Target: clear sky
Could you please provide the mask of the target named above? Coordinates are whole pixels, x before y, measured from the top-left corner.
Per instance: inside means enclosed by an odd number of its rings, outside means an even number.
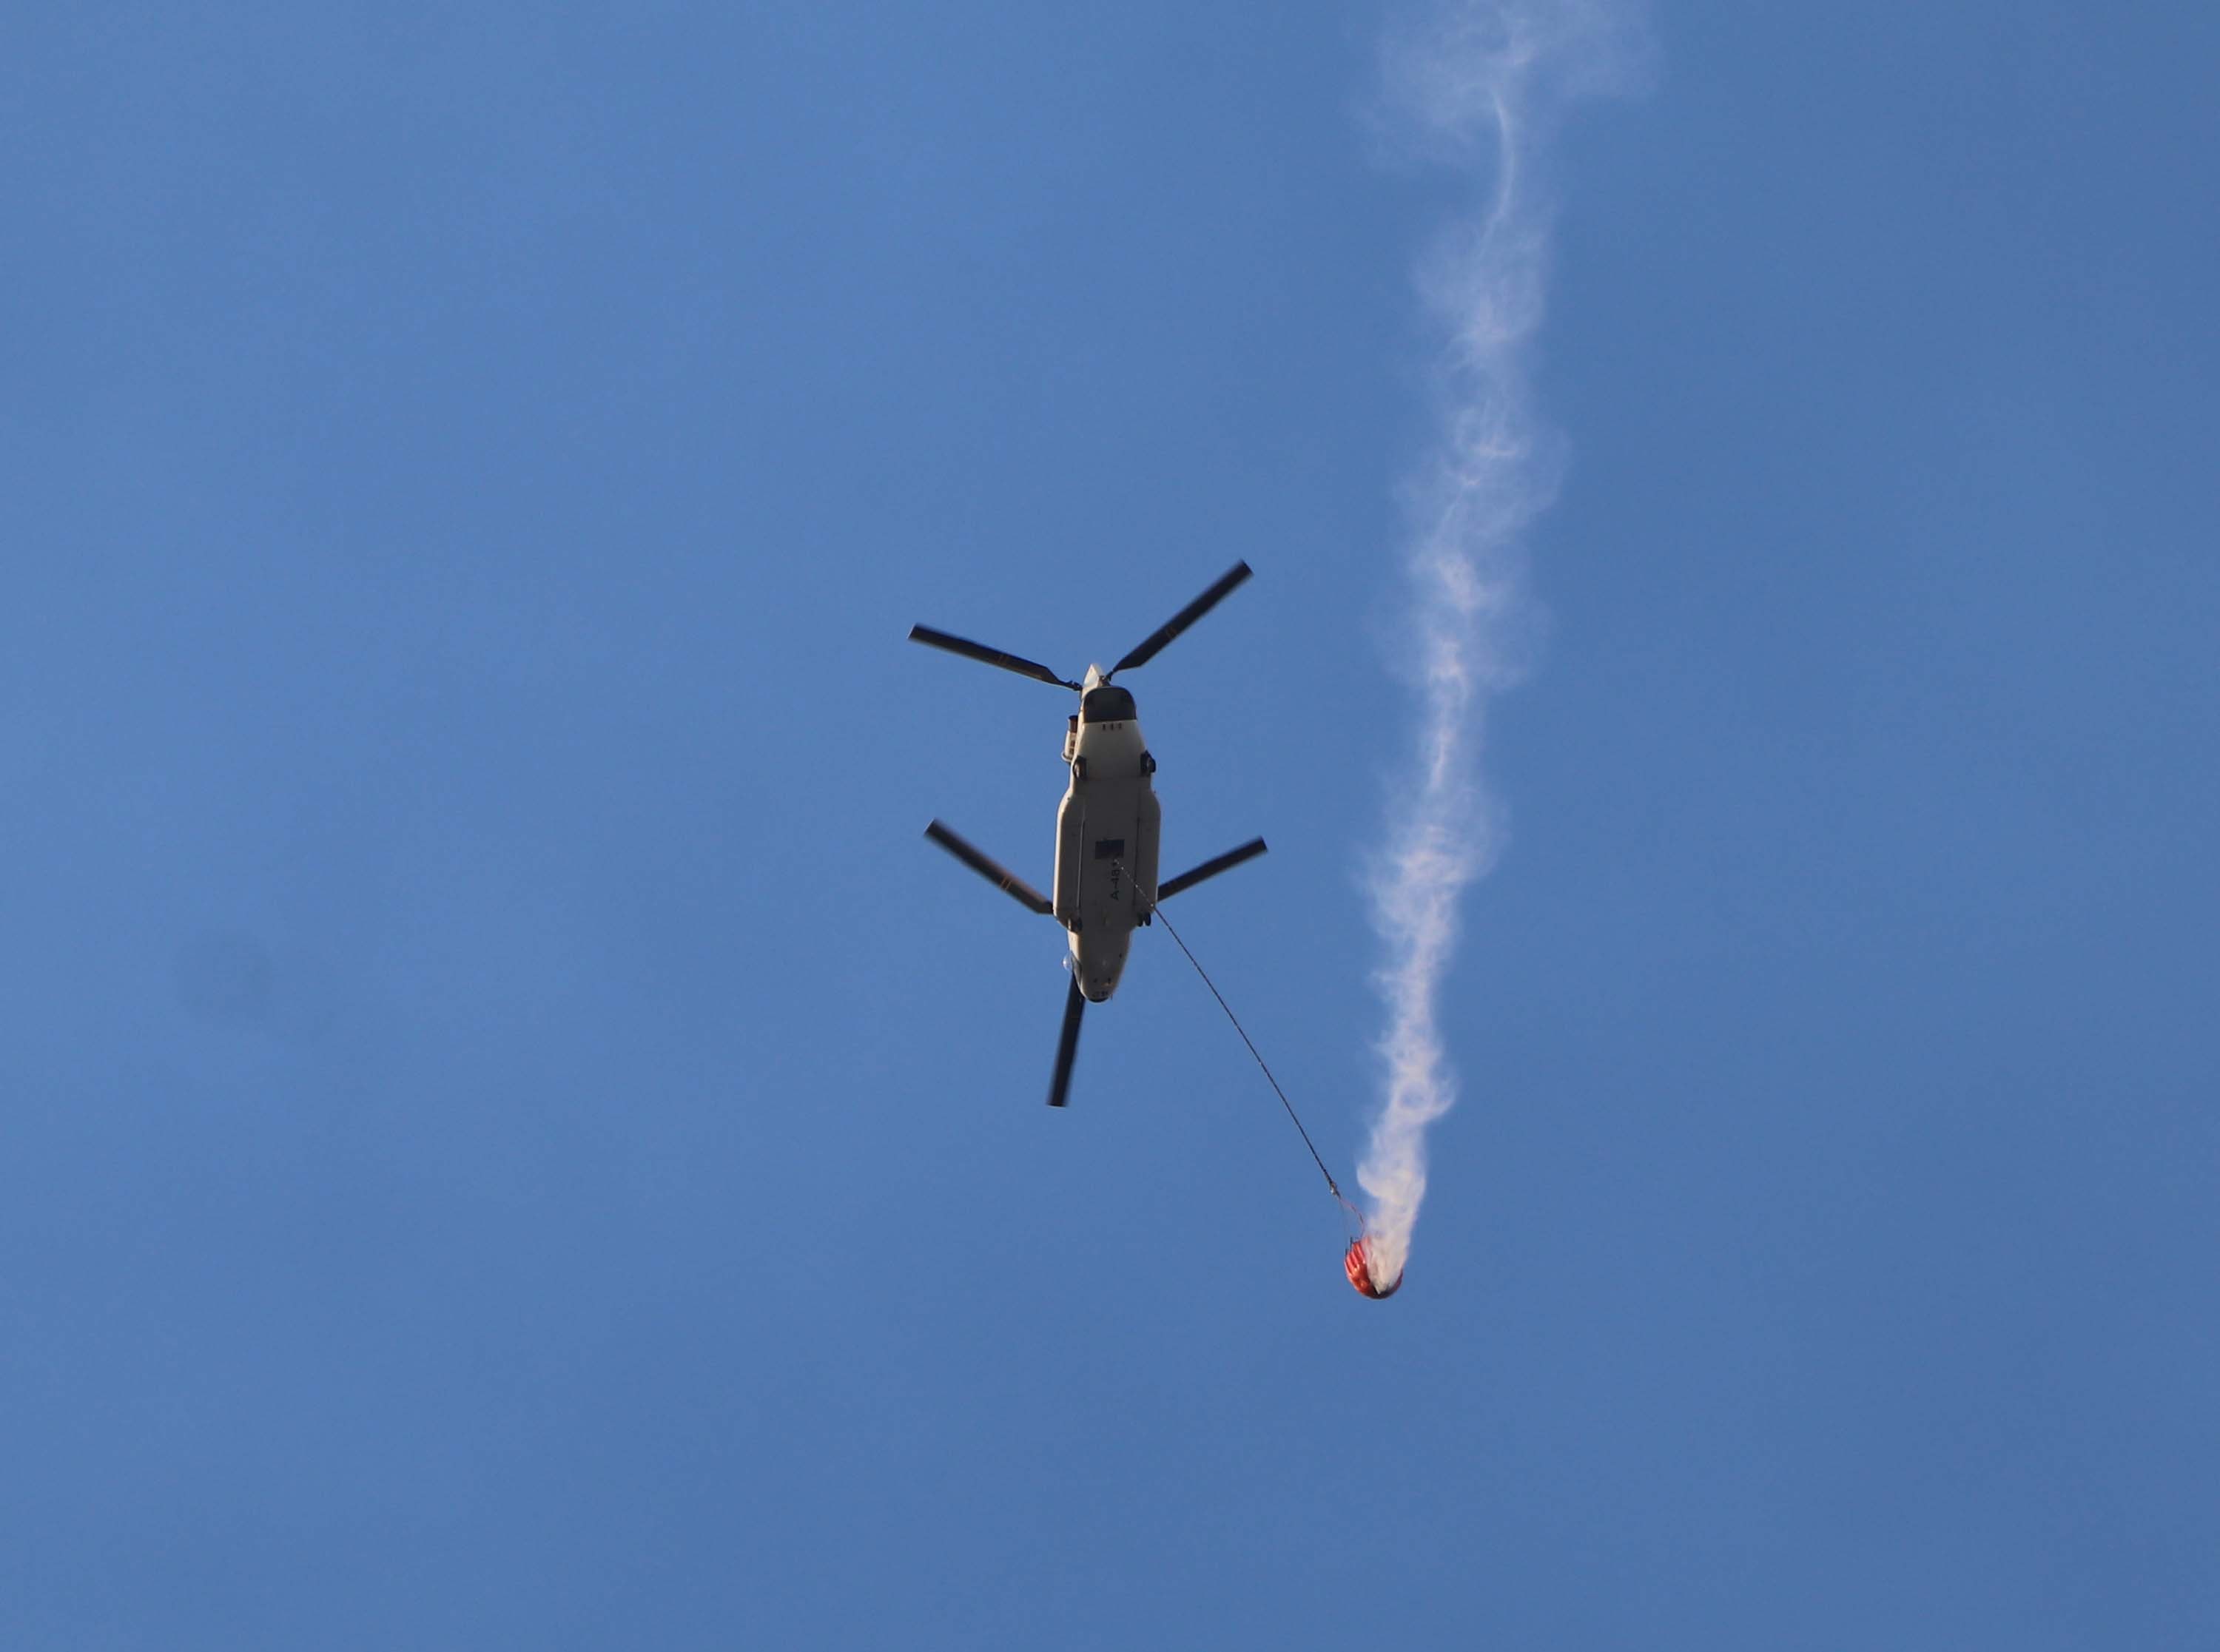
[[[1126,649],[1238,557],[1258,577],[1131,683],[1161,770],[1169,871],[1262,832],[1273,853],[1184,898],[1175,914],[1345,1174],[1376,1095],[1375,946],[1357,881],[1412,716],[1385,658],[1398,609],[1396,492],[1428,430],[1417,251],[1487,179],[1415,159],[1381,135],[1375,8],[1135,5],[23,6],[0,26],[0,499],[6,501],[0,688],[0,1642],[26,1648],[941,1647],[2205,1648],[2220,1642],[2220,1065],[2214,1026],[2220,199],[2220,11],[2183,4],[1660,5],[1647,21],[1646,90],[1580,105],[1548,148],[1559,212],[1534,395],[1569,455],[1560,500],[1527,536],[1548,635],[1528,682],[1491,711],[1487,770],[1511,820],[1442,1007],[1465,1100],[1442,1125],[1406,1289],[1371,1305],[1342,1281],[1338,1216],[1238,1040],[1160,932],[1088,1025],[1070,1111],[1042,1107],[1062,997],[1061,940],[921,839],[937,814],[1038,882],[1048,874],[1065,697],[903,641],[920,620],[1076,670]]]

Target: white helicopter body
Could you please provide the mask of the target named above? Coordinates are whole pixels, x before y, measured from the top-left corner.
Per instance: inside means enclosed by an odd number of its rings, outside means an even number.
[[[1126,961],[1133,928],[1148,924],[1158,902],[1266,850],[1260,838],[1158,886],[1161,807],[1152,784],[1157,764],[1145,745],[1132,694],[1110,680],[1117,671],[1137,669],[1250,575],[1242,562],[1109,670],[1091,664],[1082,683],[1061,678],[1044,665],[920,626],[913,628],[911,639],[1080,693],[1080,709],[1068,719],[1063,752],[1070,779],[1058,810],[1053,897],[1045,896],[937,820],[928,825],[926,834],[1034,913],[1051,916],[1067,930],[1072,978],[1049,1102],[1054,1107],[1065,1103],[1082,1013],[1087,1002],[1106,1002],[1115,991]]]

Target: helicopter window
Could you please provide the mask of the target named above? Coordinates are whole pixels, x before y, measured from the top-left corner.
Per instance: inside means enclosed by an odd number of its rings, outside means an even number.
[[[1121,838],[1106,838],[1096,840],[1094,849],[1094,857],[1098,860],[1113,859],[1122,857],[1126,848],[1125,840]]]
[[[1104,684],[1088,693],[1083,701],[1082,714],[1084,720],[1089,723],[1133,720],[1135,714],[1133,697],[1126,690],[1113,685]]]

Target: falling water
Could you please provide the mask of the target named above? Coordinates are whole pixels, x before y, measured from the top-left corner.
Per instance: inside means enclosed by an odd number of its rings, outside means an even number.
[[[1504,818],[1481,772],[1486,719],[1493,697],[1523,675],[1540,622],[1525,591],[1523,531],[1556,496],[1562,445],[1532,410],[1527,364],[1543,314],[1553,209],[1541,165],[1556,113],[1568,96],[1612,84],[1625,62],[1618,10],[1569,0],[1466,0],[1431,9],[1424,22],[1394,34],[1386,51],[1390,100],[1398,124],[1428,150],[1487,178],[1479,205],[1444,227],[1419,262],[1417,284],[1438,352],[1434,364],[1435,431],[1405,490],[1409,606],[1401,656],[1419,703],[1415,747],[1388,800],[1384,838],[1367,881],[1384,956],[1377,977],[1388,1022],[1380,1043],[1385,1092],[1357,1176],[1368,1198],[1366,1253],[1375,1282],[1384,1288],[1400,1280],[1427,1184],[1426,1130],[1455,1103],[1458,1084],[1438,1023],[1443,984],[1456,951],[1462,891],[1491,868],[1504,842]]]

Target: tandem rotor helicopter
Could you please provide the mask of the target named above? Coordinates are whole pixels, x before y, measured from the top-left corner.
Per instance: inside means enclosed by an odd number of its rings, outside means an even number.
[[[1065,1106],[1085,1004],[1107,1001],[1117,988],[1135,926],[1149,924],[1157,904],[1267,851],[1260,837],[1159,884],[1157,878],[1161,809],[1151,779],[1158,766],[1144,742],[1132,694],[1111,681],[1116,674],[1142,666],[1251,576],[1242,561],[1107,670],[1091,664],[1082,681],[1066,680],[1043,664],[920,625],[913,627],[909,639],[1081,694],[1080,708],[1068,719],[1063,751],[1071,777],[1058,811],[1053,899],[1045,896],[935,819],[925,835],[1033,913],[1051,916],[1067,929],[1072,970],[1048,1105]]]

